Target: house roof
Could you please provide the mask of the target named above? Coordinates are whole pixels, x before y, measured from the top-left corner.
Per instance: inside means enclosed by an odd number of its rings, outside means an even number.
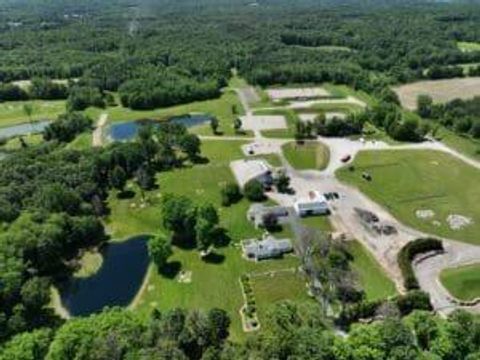
[[[240,160],[232,162],[231,165],[233,171],[239,183],[242,187],[248,182],[253,179],[266,175],[271,172],[271,169],[267,162],[263,160],[250,160]]]
[[[295,204],[298,208],[302,208],[306,207],[310,208],[312,207],[319,206],[323,207],[328,204],[326,199],[320,192],[316,191],[310,191],[307,197],[298,199],[295,203]]]

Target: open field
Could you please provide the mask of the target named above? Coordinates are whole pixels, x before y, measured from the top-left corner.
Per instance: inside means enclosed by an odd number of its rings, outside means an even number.
[[[437,133],[436,132],[436,137],[448,146],[470,157],[480,160],[480,140],[464,135],[458,134],[448,129],[441,127]]]
[[[92,137],[93,137],[91,132],[86,132],[79,135],[71,142],[67,145],[67,148],[77,150],[83,150],[88,149],[92,147]]]
[[[107,221],[107,226],[113,237],[121,239],[136,234],[156,232],[161,229],[161,216],[159,207],[162,194],[173,193],[186,195],[194,201],[201,202],[209,202],[215,205],[219,212],[221,225],[229,230],[229,236],[235,241],[261,234],[261,232],[255,229],[247,222],[246,213],[250,204],[247,200],[243,200],[239,203],[227,208],[221,207],[220,186],[230,181],[235,181],[229,166],[230,161],[245,157],[240,148],[245,143],[241,141],[235,142],[214,140],[216,141],[204,141],[202,145],[202,153],[211,161],[206,164],[200,164],[170,171],[159,173],[156,178],[160,189],[148,193],[149,205],[143,208],[140,207],[140,196],[138,192],[134,198],[120,200],[112,193],[109,200],[112,212]]]
[[[472,42],[458,42],[457,45],[460,50],[464,52],[480,51],[480,43]]]
[[[468,165],[446,153],[435,151],[409,150],[390,151],[365,151],[358,154],[353,163],[355,171],[350,171],[346,168],[339,170],[337,174],[341,180],[357,187],[375,201],[384,206],[399,220],[407,225],[432,234],[457,240],[476,244],[480,243],[478,235],[480,231],[480,192],[477,187],[480,182],[480,171]],[[368,172],[372,177],[372,181],[368,182],[362,179],[362,172]]]
[[[32,120],[36,121],[43,120],[53,120],[60,114],[65,113],[65,101],[61,100],[51,101],[33,100],[35,101],[24,101],[6,102],[0,103],[0,127],[4,127],[28,122],[29,120],[28,116],[24,113],[23,106],[26,104],[31,104],[33,108]]]
[[[328,216],[312,216],[308,217],[302,218],[300,220],[302,225],[306,226],[307,227],[319,230],[326,232],[332,232],[333,229],[330,221]]]
[[[398,95],[402,104],[402,106],[410,110],[415,110],[417,105],[417,98],[419,95],[426,94],[431,96],[435,103],[442,103],[450,101],[457,98],[468,99],[480,95],[480,77],[472,77],[468,78],[459,78],[440,80],[436,80],[422,81],[400,86],[393,89]]]
[[[161,120],[174,116],[182,115],[190,113],[204,113],[213,115],[217,117],[219,121],[219,131],[226,135],[235,135],[233,127],[234,119],[244,114],[244,110],[239,101],[237,96],[233,90],[227,89],[221,97],[217,99],[194,102],[187,104],[152,110],[133,110],[120,106],[110,107],[106,109],[90,108],[85,111],[95,120],[104,112],[108,113],[108,119],[112,122],[118,122],[148,118]],[[212,131],[208,123],[191,129],[192,132],[202,135],[212,135]],[[235,108],[238,114],[234,114],[233,109]]]
[[[330,156],[328,147],[319,142],[307,142],[303,144],[299,144],[295,142],[290,142],[282,146],[282,149],[285,157],[292,167],[298,170],[314,169],[319,170],[325,169],[328,165]]]
[[[291,268],[269,274],[252,275],[251,280],[253,291],[255,298],[259,319],[261,324],[265,324],[265,317],[274,304],[280,301],[288,300],[300,303],[308,301],[313,301],[308,295],[304,276],[300,273],[295,268]]]
[[[187,283],[178,282],[178,278],[169,278],[157,273],[156,269],[151,269],[146,290],[139,299],[136,309],[147,314],[156,306],[161,310],[171,309],[179,307],[190,309],[206,310],[216,307],[225,309],[230,315],[232,322],[231,331],[233,340],[240,340],[246,335],[242,332],[239,311],[243,303],[243,299],[239,279],[242,274],[253,272],[263,272],[297,267],[299,263],[298,259],[293,256],[288,256],[283,259],[270,260],[257,263],[248,261],[241,257],[240,249],[230,246],[216,251],[216,261],[206,262],[200,259],[197,251],[174,248],[174,254],[170,259],[170,264],[180,266],[182,270],[191,274],[191,282]],[[299,293],[284,294],[285,288],[283,282],[271,284],[269,288],[275,290],[274,294],[283,293],[282,299],[289,298],[295,299],[299,297]],[[302,288],[306,295],[306,289],[302,280],[295,281],[292,279],[289,284],[297,288]],[[260,294],[259,305],[266,306],[264,299]],[[267,297],[267,301],[273,299]]]
[[[440,279],[445,288],[455,297],[460,300],[468,301],[480,297],[480,264],[475,264],[471,265],[455,268],[447,269],[441,272]]]
[[[10,139],[2,146],[0,146],[1,149],[6,150],[16,150],[20,149],[22,145],[21,144],[20,139],[19,137],[15,137]],[[23,139],[27,145],[35,145],[40,144],[43,140],[43,135],[41,134],[28,134],[30,135],[23,136]]]
[[[395,285],[391,279],[386,275],[384,271],[370,252],[359,242],[355,240],[348,243],[348,250],[353,257],[353,261],[351,264],[353,270],[357,275],[360,283],[365,293],[368,300],[378,300],[387,298],[396,294],[396,290]]]

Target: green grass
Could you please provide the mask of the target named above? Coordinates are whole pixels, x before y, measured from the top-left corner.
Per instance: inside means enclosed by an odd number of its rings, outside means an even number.
[[[231,332],[232,340],[242,340],[245,336],[241,328],[239,311],[244,302],[242,297],[239,279],[242,274],[253,272],[262,272],[295,267],[299,265],[298,259],[293,256],[288,256],[283,259],[270,260],[257,263],[248,261],[241,257],[240,249],[231,246],[217,250],[218,256],[224,260],[218,263],[208,263],[200,259],[197,251],[185,250],[176,248],[170,262],[180,263],[182,271],[191,272],[191,283],[181,283],[176,279],[171,279],[159,274],[152,267],[146,290],[140,298],[136,308],[139,312],[148,313],[155,307],[164,310],[180,307],[189,309],[206,310],[216,307],[224,309],[229,313],[232,321]],[[297,293],[285,294],[286,298],[296,298]],[[283,284],[279,282],[278,287],[283,288]],[[299,281],[299,286],[303,286],[303,282]]]
[[[367,93],[363,91],[359,90],[355,90],[352,88],[346,85],[328,84],[324,84],[323,87],[328,91],[333,94],[337,94],[338,96],[346,98],[346,97],[351,96],[355,97],[364,102],[368,105],[371,106],[378,104],[378,100]]]
[[[171,117],[191,113],[204,113],[216,116],[220,123],[219,131],[226,135],[230,136],[237,135],[234,130],[233,125],[235,118],[244,114],[244,110],[235,92],[231,89],[227,88],[220,98],[210,100],[194,102],[186,104],[152,110],[131,110],[120,105],[106,109],[90,108],[86,110],[87,114],[94,119],[98,119],[101,113],[105,112],[108,113],[108,118],[110,122],[118,122],[135,120],[147,118],[161,120],[165,120]],[[205,124],[191,129],[191,131],[200,135],[213,135],[209,124]],[[238,114],[233,114],[233,107],[237,108]],[[244,136],[252,135],[247,132]]]
[[[355,171],[350,171],[346,168],[340,169],[337,174],[340,179],[357,187],[375,201],[384,206],[396,217],[405,224],[423,231],[436,235],[476,244],[480,243],[478,235],[480,231],[480,192],[477,187],[480,182],[480,171],[446,153],[436,151],[414,150],[401,150],[397,151],[367,151],[359,153],[354,162]],[[447,216],[457,214],[473,219],[473,223],[458,230],[451,229],[447,222]],[[428,219],[421,219],[416,216],[416,210],[431,210],[435,211],[435,217]],[[370,173],[372,177],[371,183],[361,178],[364,171]]]
[[[298,170],[314,169],[323,170],[328,166],[330,155],[328,147],[319,142],[307,142],[303,144],[299,144],[295,142],[290,142],[282,146],[282,149],[285,157],[292,167]]]
[[[474,42],[458,42],[457,45],[460,50],[465,52],[480,51],[480,43]]]
[[[183,194],[197,202],[209,202],[215,205],[218,209],[222,226],[229,230],[229,235],[236,241],[259,234],[260,232],[252,227],[247,221],[246,213],[250,205],[248,201],[244,200],[233,206],[226,208],[221,206],[220,187],[227,182],[235,182],[234,177],[230,169],[229,164],[232,160],[241,159],[244,155],[241,150],[242,141],[235,142],[215,140],[216,141],[204,141],[202,145],[202,153],[211,161],[207,164],[190,166],[158,174],[157,179],[159,189],[148,193],[150,205],[144,208],[140,208],[140,196],[137,190],[135,198],[119,200],[113,192],[108,200],[113,211],[107,220],[107,226],[114,238],[124,238],[133,234],[155,232],[161,228],[161,216],[159,208],[162,194],[171,193]]]
[[[473,264],[471,265],[448,269],[443,270],[440,275],[440,280],[447,290],[455,297],[460,300],[468,301],[480,297],[480,264]]]
[[[26,104],[32,104],[34,110],[33,111],[32,118],[34,121],[39,120],[53,120],[60,114],[65,113],[65,101],[61,100],[57,101],[49,101],[36,100],[32,101],[26,101],[6,102],[0,103],[0,127],[4,127],[29,122],[28,116],[24,113],[23,106]]]
[[[331,223],[328,216],[311,216],[309,217],[301,218],[301,223],[305,226],[313,229],[317,229],[326,232],[332,232],[333,230]]]
[[[171,262],[179,264],[182,270],[192,273],[192,283],[181,283],[175,278],[169,278],[161,275],[152,267],[143,293],[138,296],[134,308],[143,313],[148,313],[155,307],[164,310],[179,307],[208,310],[214,307],[219,307],[227,310],[232,320],[232,340],[242,340],[245,335],[242,331],[238,312],[243,303],[238,277],[247,272],[261,272],[298,266],[298,259],[292,255],[282,259],[256,263],[244,260],[241,256],[240,249],[234,245],[243,239],[260,236],[262,232],[247,221],[246,213],[250,204],[246,199],[228,208],[220,207],[220,186],[227,181],[235,181],[228,165],[230,161],[244,157],[240,147],[244,142],[220,141],[204,141],[202,145],[203,154],[211,161],[207,164],[197,165],[158,174],[159,189],[148,193],[150,204],[144,208],[139,208],[140,201],[138,193],[133,199],[120,200],[112,193],[109,200],[111,214],[107,221],[108,227],[114,238],[122,239],[135,234],[163,231],[159,205],[163,194],[169,193],[184,194],[196,202],[211,202],[219,212],[221,226],[227,230],[232,242],[229,246],[214,250],[218,256],[217,263],[209,263],[201,260],[197,251],[175,247]],[[282,236],[291,230],[286,228],[277,236]]]
[[[84,278],[89,277],[96,273],[101,267],[103,263],[103,256],[99,252],[95,251],[86,251],[83,255],[80,260],[80,268],[74,274],[75,277],[80,278]]]
[[[88,132],[79,135],[71,142],[67,145],[67,148],[77,150],[84,150],[92,147],[92,133]]]
[[[250,156],[247,158],[252,159],[263,159],[267,161],[271,166],[276,167],[281,167],[282,165],[282,163],[279,156],[276,154],[261,154],[259,155]]]
[[[21,148],[21,146],[20,137],[16,137],[9,139],[1,148],[4,150],[17,150]],[[23,136],[23,139],[27,145],[32,146],[30,145],[35,145],[40,144],[43,140],[43,135],[41,134],[28,134],[30,135]]]
[[[448,146],[466,155],[475,159],[480,160],[480,140],[464,135],[463,136],[445,128],[440,128],[436,135],[440,140]]]
[[[262,327],[265,323],[265,317],[274,304],[285,300],[289,300],[298,303],[313,301],[308,295],[306,285],[306,280],[304,276],[298,272],[296,268],[292,268],[270,274],[259,274],[251,276],[251,280],[254,296],[256,301],[257,313]]]
[[[368,300],[378,300],[387,298],[396,295],[396,290],[395,285],[391,279],[386,274],[376,260],[360,242],[356,241],[353,241],[348,243],[348,249],[350,253],[354,258],[351,264],[352,269],[357,275],[360,283],[365,293]]]

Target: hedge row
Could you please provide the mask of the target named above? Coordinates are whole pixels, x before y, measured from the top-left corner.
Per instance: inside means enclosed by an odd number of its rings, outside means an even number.
[[[404,295],[400,295],[388,300],[364,301],[347,306],[343,309],[336,321],[337,325],[347,330],[352,323],[358,322],[361,319],[374,319],[380,306],[386,302],[394,303],[398,309],[401,316],[406,316],[415,310],[421,310],[430,311],[432,310],[432,306],[430,302],[430,298],[428,294],[419,290],[413,290]]]
[[[407,290],[419,289],[420,288],[412,266],[412,262],[415,257],[420,254],[433,251],[443,251],[443,246],[441,241],[437,239],[431,238],[421,238],[409,243],[401,249],[398,256],[397,261],[403,276],[404,281],[404,285]]]

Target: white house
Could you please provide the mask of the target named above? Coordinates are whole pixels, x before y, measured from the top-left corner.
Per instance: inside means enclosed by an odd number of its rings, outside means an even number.
[[[267,235],[260,241],[253,239],[244,241],[242,245],[244,256],[249,259],[252,259],[257,261],[279,257],[285,254],[289,253],[293,251],[293,247],[291,241],[288,239],[277,239],[271,235]]]
[[[294,204],[294,208],[298,216],[302,217],[312,215],[325,215],[330,212],[327,200],[322,194],[317,191],[310,191],[307,197],[298,199]]]

